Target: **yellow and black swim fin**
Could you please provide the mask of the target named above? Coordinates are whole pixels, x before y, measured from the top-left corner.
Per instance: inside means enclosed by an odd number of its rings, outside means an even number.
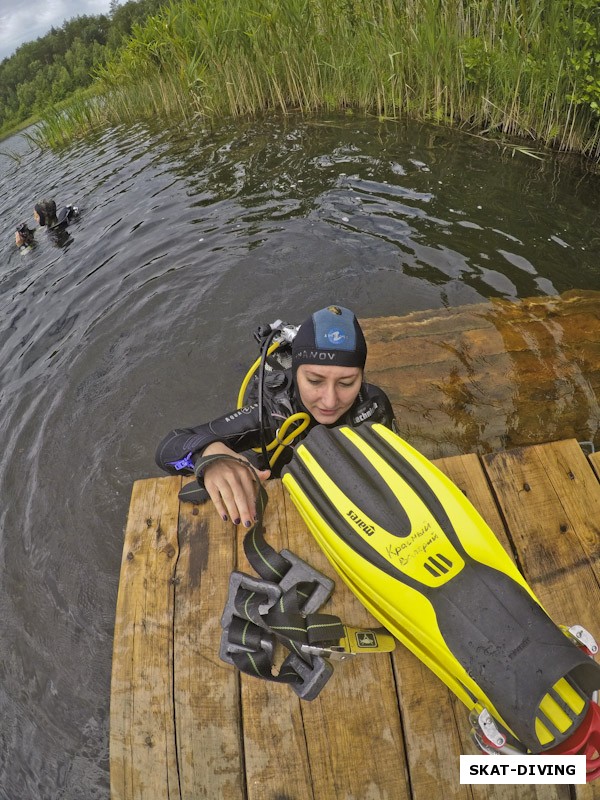
[[[506,742],[517,752],[543,753],[558,748],[567,753],[574,733],[591,727],[590,735],[576,752],[584,752],[591,739],[600,737],[600,711],[592,696],[600,687],[600,665],[553,623],[485,521],[461,492],[442,472],[394,433],[380,424],[366,424],[358,428],[317,426],[296,449],[293,461],[283,470],[283,482],[309,528],[336,570],[373,616],[429,666],[483,724],[479,727],[484,742],[500,750]],[[600,760],[590,770],[600,775]]]

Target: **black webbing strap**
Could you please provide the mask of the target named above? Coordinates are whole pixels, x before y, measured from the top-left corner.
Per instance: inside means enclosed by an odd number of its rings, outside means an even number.
[[[259,575],[260,579],[238,572],[233,572],[230,579],[229,595],[221,621],[223,630],[220,653],[222,659],[248,674],[276,682],[288,683],[301,699],[314,699],[330,677],[333,670],[329,660],[322,655],[311,653],[309,649],[317,650],[338,644],[344,636],[344,627],[337,616],[316,613],[333,591],[334,582],[287,550],[277,551],[265,540],[263,519],[268,497],[250,462],[225,454],[217,454],[197,459],[195,473],[200,478],[207,466],[218,459],[229,459],[237,461],[249,469],[257,485],[256,513],[257,519],[244,538],[244,549],[249,562]],[[273,671],[274,647],[277,640],[290,652],[276,675]]]

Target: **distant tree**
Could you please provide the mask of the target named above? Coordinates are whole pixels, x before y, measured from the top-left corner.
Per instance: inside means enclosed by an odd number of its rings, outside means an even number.
[[[130,36],[133,26],[142,22],[168,0],[129,0],[123,4],[116,0],[111,0],[109,13],[95,16],[82,15],[66,21],[60,28],[54,27],[44,36],[20,46],[14,54],[0,62],[0,133],[41,112],[47,107],[66,99],[73,93],[90,85],[94,78],[95,69],[105,62],[108,54],[117,51]]]

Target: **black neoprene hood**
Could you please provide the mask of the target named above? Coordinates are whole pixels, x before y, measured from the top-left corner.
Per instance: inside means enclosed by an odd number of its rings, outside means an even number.
[[[302,323],[292,343],[293,375],[301,364],[311,364],[354,367],[364,368],[367,352],[365,337],[353,312],[344,307],[332,305],[318,311]]]

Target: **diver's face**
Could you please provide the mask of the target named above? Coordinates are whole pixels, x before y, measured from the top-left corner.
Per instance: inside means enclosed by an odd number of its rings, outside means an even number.
[[[40,217],[37,211],[34,210],[34,214],[33,215],[36,222],[36,223],[40,224]]]
[[[309,365],[304,364],[298,367],[296,374],[296,383],[302,403],[315,420],[321,424],[333,424],[345,414],[352,406],[361,387],[363,375],[362,368],[352,367]]]

